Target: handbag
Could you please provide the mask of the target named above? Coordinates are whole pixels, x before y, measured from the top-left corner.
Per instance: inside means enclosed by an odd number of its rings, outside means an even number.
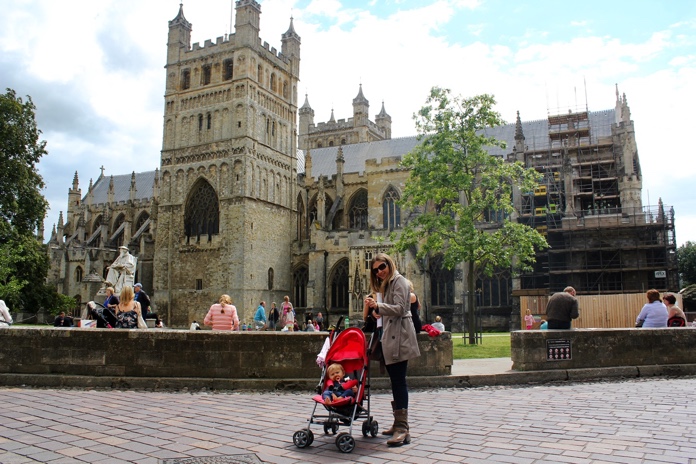
[[[376,319],[371,315],[369,315],[362,328],[363,333],[372,333],[376,331]]]
[[[147,323],[146,322],[143,318],[141,314],[138,314],[137,325],[138,329],[148,329]]]

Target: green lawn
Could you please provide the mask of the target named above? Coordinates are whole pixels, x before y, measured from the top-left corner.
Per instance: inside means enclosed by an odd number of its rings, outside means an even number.
[[[468,345],[468,336],[463,340],[464,333],[452,333],[453,349],[453,355],[454,359],[505,358],[511,358],[510,333],[484,333],[481,344],[475,345]]]

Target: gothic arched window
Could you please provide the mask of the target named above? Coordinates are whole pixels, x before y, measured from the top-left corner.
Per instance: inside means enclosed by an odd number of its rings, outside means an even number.
[[[232,79],[233,75],[233,61],[232,59],[228,59],[223,62],[223,71],[224,73],[223,80],[228,80]]]
[[[430,264],[431,306],[446,306],[454,304],[454,271],[446,269],[442,265],[442,257],[439,256],[431,260]]]
[[[367,220],[368,216],[367,211],[367,191],[361,188],[353,197],[348,211],[349,217],[349,229],[355,229],[364,230],[368,228]]]
[[[385,193],[383,199],[383,226],[385,229],[392,230],[401,226],[401,214],[400,207],[397,203],[400,197],[397,192],[393,187],[390,187]]]
[[[348,261],[347,259],[343,259],[335,266],[331,276],[330,293],[331,309],[348,309],[348,293],[349,276]]]
[[[75,270],[75,281],[79,283],[80,282],[82,282],[83,276],[83,271],[82,267],[78,266]]]
[[[273,268],[269,268],[268,271],[268,290],[273,290],[274,282],[274,272]]]
[[[298,216],[297,225],[298,226],[297,237],[298,240],[302,241],[306,239],[308,234],[307,225],[307,219],[305,205],[301,195],[298,195],[297,202],[297,212]]]
[[[212,186],[206,181],[201,178],[194,186],[190,192],[185,211],[184,223],[185,233],[188,242],[192,237],[199,241],[202,235],[207,235],[208,241],[212,240],[212,235],[218,234],[219,230],[219,207],[218,198]]]
[[[308,278],[308,270],[307,266],[299,266],[293,273],[293,300],[296,307],[307,307],[306,298],[306,290],[309,279]]]
[[[318,195],[315,195],[310,202],[309,211],[309,225],[311,226],[314,221],[318,220],[319,216],[318,215],[318,210],[317,205],[318,199]],[[329,217],[328,216],[333,205],[333,201],[329,195],[325,195],[325,217]]]
[[[477,306],[490,306],[495,307],[512,305],[511,297],[512,287],[511,278],[509,270],[504,270],[495,274],[490,277],[483,275],[479,275],[476,282]]]

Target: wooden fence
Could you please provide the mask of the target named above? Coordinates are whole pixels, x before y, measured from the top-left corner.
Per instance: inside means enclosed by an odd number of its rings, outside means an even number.
[[[637,293],[633,294],[593,295],[577,295],[580,311],[580,317],[572,322],[572,328],[621,328],[634,327],[636,318],[644,305],[648,302],[644,293]],[[531,309],[531,314],[535,316],[534,330],[538,328],[542,320],[546,318],[545,309],[549,296],[520,296],[521,320],[521,330],[526,328],[524,319],[527,309]],[[673,293],[677,300],[676,305],[683,309],[682,295]]]

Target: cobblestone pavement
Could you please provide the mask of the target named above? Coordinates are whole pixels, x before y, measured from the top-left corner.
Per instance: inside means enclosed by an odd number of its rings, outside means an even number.
[[[311,446],[301,449],[294,446],[291,435],[305,425],[314,407],[309,393],[259,393],[159,392],[103,390],[64,390],[0,387],[0,462],[7,464],[32,463],[229,463],[254,462],[277,463],[443,463],[460,462],[551,463],[675,463],[696,464],[696,402],[692,399],[696,390],[696,378],[675,378],[497,388],[449,389],[411,392],[410,419],[413,443],[399,448],[387,448],[384,437],[363,438],[359,425],[352,433],[357,445],[351,454],[339,453],[332,435],[324,436],[323,427],[312,425],[315,438]],[[372,392],[372,412],[383,430],[390,425],[390,393]]]

